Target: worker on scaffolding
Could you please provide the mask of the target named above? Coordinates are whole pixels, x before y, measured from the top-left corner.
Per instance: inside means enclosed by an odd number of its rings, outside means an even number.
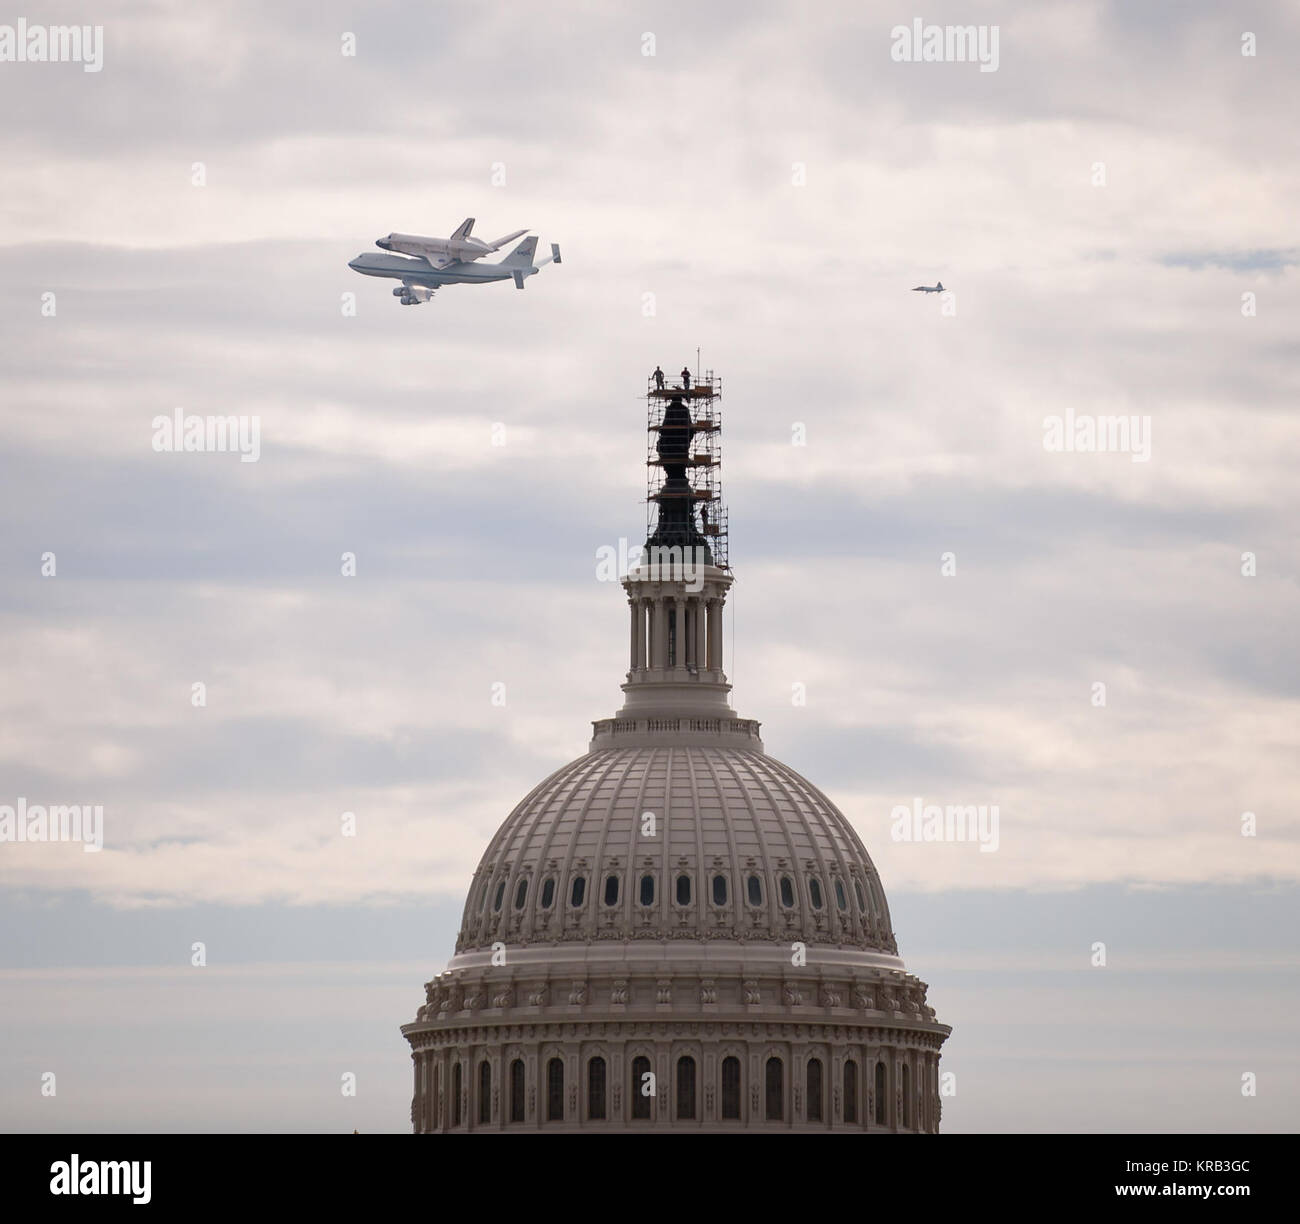
[[[657,365],[653,373],[653,377],[656,385],[656,390],[663,390],[665,383],[665,376],[661,368]]]
[[[691,386],[691,377],[689,368],[684,366],[681,373],[682,386],[684,390],[689,391]]]

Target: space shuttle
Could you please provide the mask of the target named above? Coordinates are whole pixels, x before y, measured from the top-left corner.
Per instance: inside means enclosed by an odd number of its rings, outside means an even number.
[[[471,236],[475,218],[466,218],[448,239],[400,233],[393,233],[376,240],[376,245],[386,251],[424,258],[435,268],[441,268],[455,262],[472,262],[499,250],[506,244],[528,232],[525,228],[488,241]]]

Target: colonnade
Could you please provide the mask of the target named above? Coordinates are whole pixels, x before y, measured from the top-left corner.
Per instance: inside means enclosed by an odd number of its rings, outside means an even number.
[[[722,668],[722,616],[724,601],[720,596],[663,594],[630,597],[630,666],[633,673],[648,670],[666,671],[676,668],[721,674]]]

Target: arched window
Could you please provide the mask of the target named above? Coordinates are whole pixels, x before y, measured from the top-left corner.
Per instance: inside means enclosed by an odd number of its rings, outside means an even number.
[[[779,884],[781,904],[788,909],[794,905],[794,897],[792,881],[789,876],[781,876]]]
[[[604,904],[607,906],[613,906],[618,903],[619,893],[619,876],[616,874],[610,874],[605,878],[604,893]]]
[[[853,882],[859,909],[865,913],[867,907],[861,883],[856,878]]]
[[[633,1119],[650,1119],[651,1109],[654,1092],[653,1078],[649,1059],[643,1056],[638,1056],[631,1061],[631,1115]]]
[[[767,1060],[765,1070],[765,1118],[769,1121],[784,1121],[783,1068],[781,1058],[774,1056]]]
[[[823,906],[823,899],[820,881],[814,877],[809,880],[809,891],[812,907],[816,910],[821,910]]]
[[[606,1116],[606,1063],[603,1057],[595,1056],[588,1061],[588,1108],[587,1112],[589,1120],[604,1120]]]
[[[756,907],[762,905],[762,887],[760,878],[756,875],[751,874],[748,878],[747,883],[747,895],[749,904]]]
[[[692,892],[691,877],[686,874],[679,874],[676,879],[676,901],[678,905],[685,906],[690,904]]]
[[[847,898],[842,880],[836,878],[834,883],[837,905],[840,911],[845,911],[847,908]]]
[[[514,908],[517,910],[523,909],[526,898],[528,880],[525,878],[519,881],[516,892],[514,902]]]
[[[691,1056],[683,1056],[678,1059],[676,1074],[676,1118],[688,1120],[696,1117],[696,1062]]]
[[[858,1082],[857,1065],[855,1059],[847,1059],[844,1065],[843,1074],[844,1119],[845,1123],[858,1123]]]
[[[712,884],[712,891],[713,901],[715,905],[722,906],[726,904],[728,892],[727,885],[727,879],[724,875],[718,874],[713,877]]]
[[[585,877],[580,875],[573,878],[571,889],[571,898],[570,903],[573,908],[580,908],[584,904],[585,898]]]
[[[491,1120],[491,1065],[486,1059],[480,1063],[478,1093],[479,1097],[478,1108],[478,1120],[480,1124],[489,1124]]]
[[[655,880],[653,874],[645,874],[640,878],[639,895],[640,904],[645,907],[652,906],[654,902]]]
[[[886,1069],[884,1063],[878,1061],[875,1068],[875,1116],[874,1120],[876,1125],[887,1125],[887,1112]]]
[[[458,1128],[461,1124],[462,1067],[459,1061],[453,1066],[452,1075],[452,1092],[451,1125]]]
[[[553,878],[549,878],[544,881],[541,894],[540,903],[542,909],[546,910],[551,908],[554,902],[555,888],[555,882]]]
[[[903,1112],[902,1124],[906,1128],[911,1128],[913,1115],[911,1085],[911,1068],[905,1063],[902,1068],[901,1081]]]
[[[516,1059],[511,1062],[510,1075],[510,1122],[525,1122],[525,1069],[524,1062],[520,1059]]]
[[[741,1067],[740,1060],[732,1055],[723,1060],[721,1071],[721,1116],[723,1120],[739,1120],[741,1116]]]
[[[499,912],[502,906],[506,884],[503,879],[498,885],[493,904],[493,908],[494,912]]]
[[[808,1061],[806,1072],[806,1117],[808,1121],[822,1122],[822,1100],[823,1066],[821,1061],[815,1057]]]
[[[547,1121],[564,1121],[564,1070],[563,1061],[557,1057],[549,1059],[547,1066]]]

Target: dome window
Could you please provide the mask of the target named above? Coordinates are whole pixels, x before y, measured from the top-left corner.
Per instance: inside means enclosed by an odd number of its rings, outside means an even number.
[[[692,888],[691,876],[683,873],[676,878],[676,901],[678,905],[685,906],[691,904]]]
[[[747,882],[747,893],[749,905],[756,906],[762,906],[762,887],[760,878],[756,875],[749,875]]]
[[[784,1070],[782,1060],[777,1056],[768,1057],[765,1068],[765,1120],[781,1122],[785,1118],[783,1093],[784,1085]]]
[[[510,1077],[510,1122],[525,1122],[525,1066],[521,1059],[516,1058],[511,1062]]]
[[[479,1071],[479,1080],[478,1123],[484,1126],[491,1123],[491,1065],[486,1059],[480,1062]]]
[[[838,877],[834,882],[837,904],[840,911],[845,911],[847,908],[847,899],[843,883]]]
[[[554,902],[555,888],[555,879],[549,878],[544,881],[542,888],[540,903],[542,909],[546,910],[551,908]]]
[[[696,1115],[696,1062],[690,1055],[680,1057],[677,1063],[677,1088],[676,1117],[680,1120],[693,1120]]]
[[[806,1099],[805,1112],[806,1120],[810,1122],[819,1122],[823,1120],[822,1092],[823,1084],[823,1065],[820,1059],[814,1058],[808,1062],[806,1069]]]
[[[723,1120],[741,1120],[741,1068],[739,1059],[733,1056],[729,1056],[723,1060],[721,1077],[722,1081],[721,1090],[722,1107],[721,1114]]]
[[[506,885],[503,879],[499,884],[494,898],[493,907],[494,912],[500,912],[503,902],[505,889]]]
[[[845,1061],[843,1069],[843,1113],[845,1122],[857,1124],[858,1118],[858,1078],[856,1061],[850,1058]]]
[[[631,1061],[631,1116],[634,1120],[651,1118],[654,1080],[649,1059],[643,1056],[638,1056]]]
[[[789,876],[782,876],[779,883],[781,904],[786,908],[791,908],[794,904],[794,895],[792,882]]]
[[[571,894],[570,905],[574,908],[579,908],[583,906],[585,899],[585,877],[580,875],[573,879],[571,890]]]
[[[619,889],[620,879],[617,874],[611,874],[606,877],[604,885],[604,904],[607,906],[613,906],[617,904],[619,899]]]
[[[823,909],[823,898],[821,886],[818,879],[813,878],[809,880],[809,892],[811,903],[814,909],[819,910]]]
[[[720,906],[725,906],[727,902],[728,889],[727,888],[727,880],[724,875],[718,874],[713,877],[712,884],[712,896],[714,904]]]
[[[549,1059],[547,1066],[547,1121],[564,1121],[564,1063],[559,1057]]]
[[[514,900],[514,906],[515,910],[521,910],[524,906],[527,894],[527,878],[519,880]]]
[[[867,909],[866,903],[861,883],[855,879],[854,886],[859,909],[865,913]]]
[[[643,907],[653,906],[655,894],[655,877],[651,874],[645,874],[640,878],[639,901]]]
[[[607,1115],[606,1110],[606,1089],[607,1071],[605,1058],[596,1055],[588,1061],[588,1120],[605,1120]]]

